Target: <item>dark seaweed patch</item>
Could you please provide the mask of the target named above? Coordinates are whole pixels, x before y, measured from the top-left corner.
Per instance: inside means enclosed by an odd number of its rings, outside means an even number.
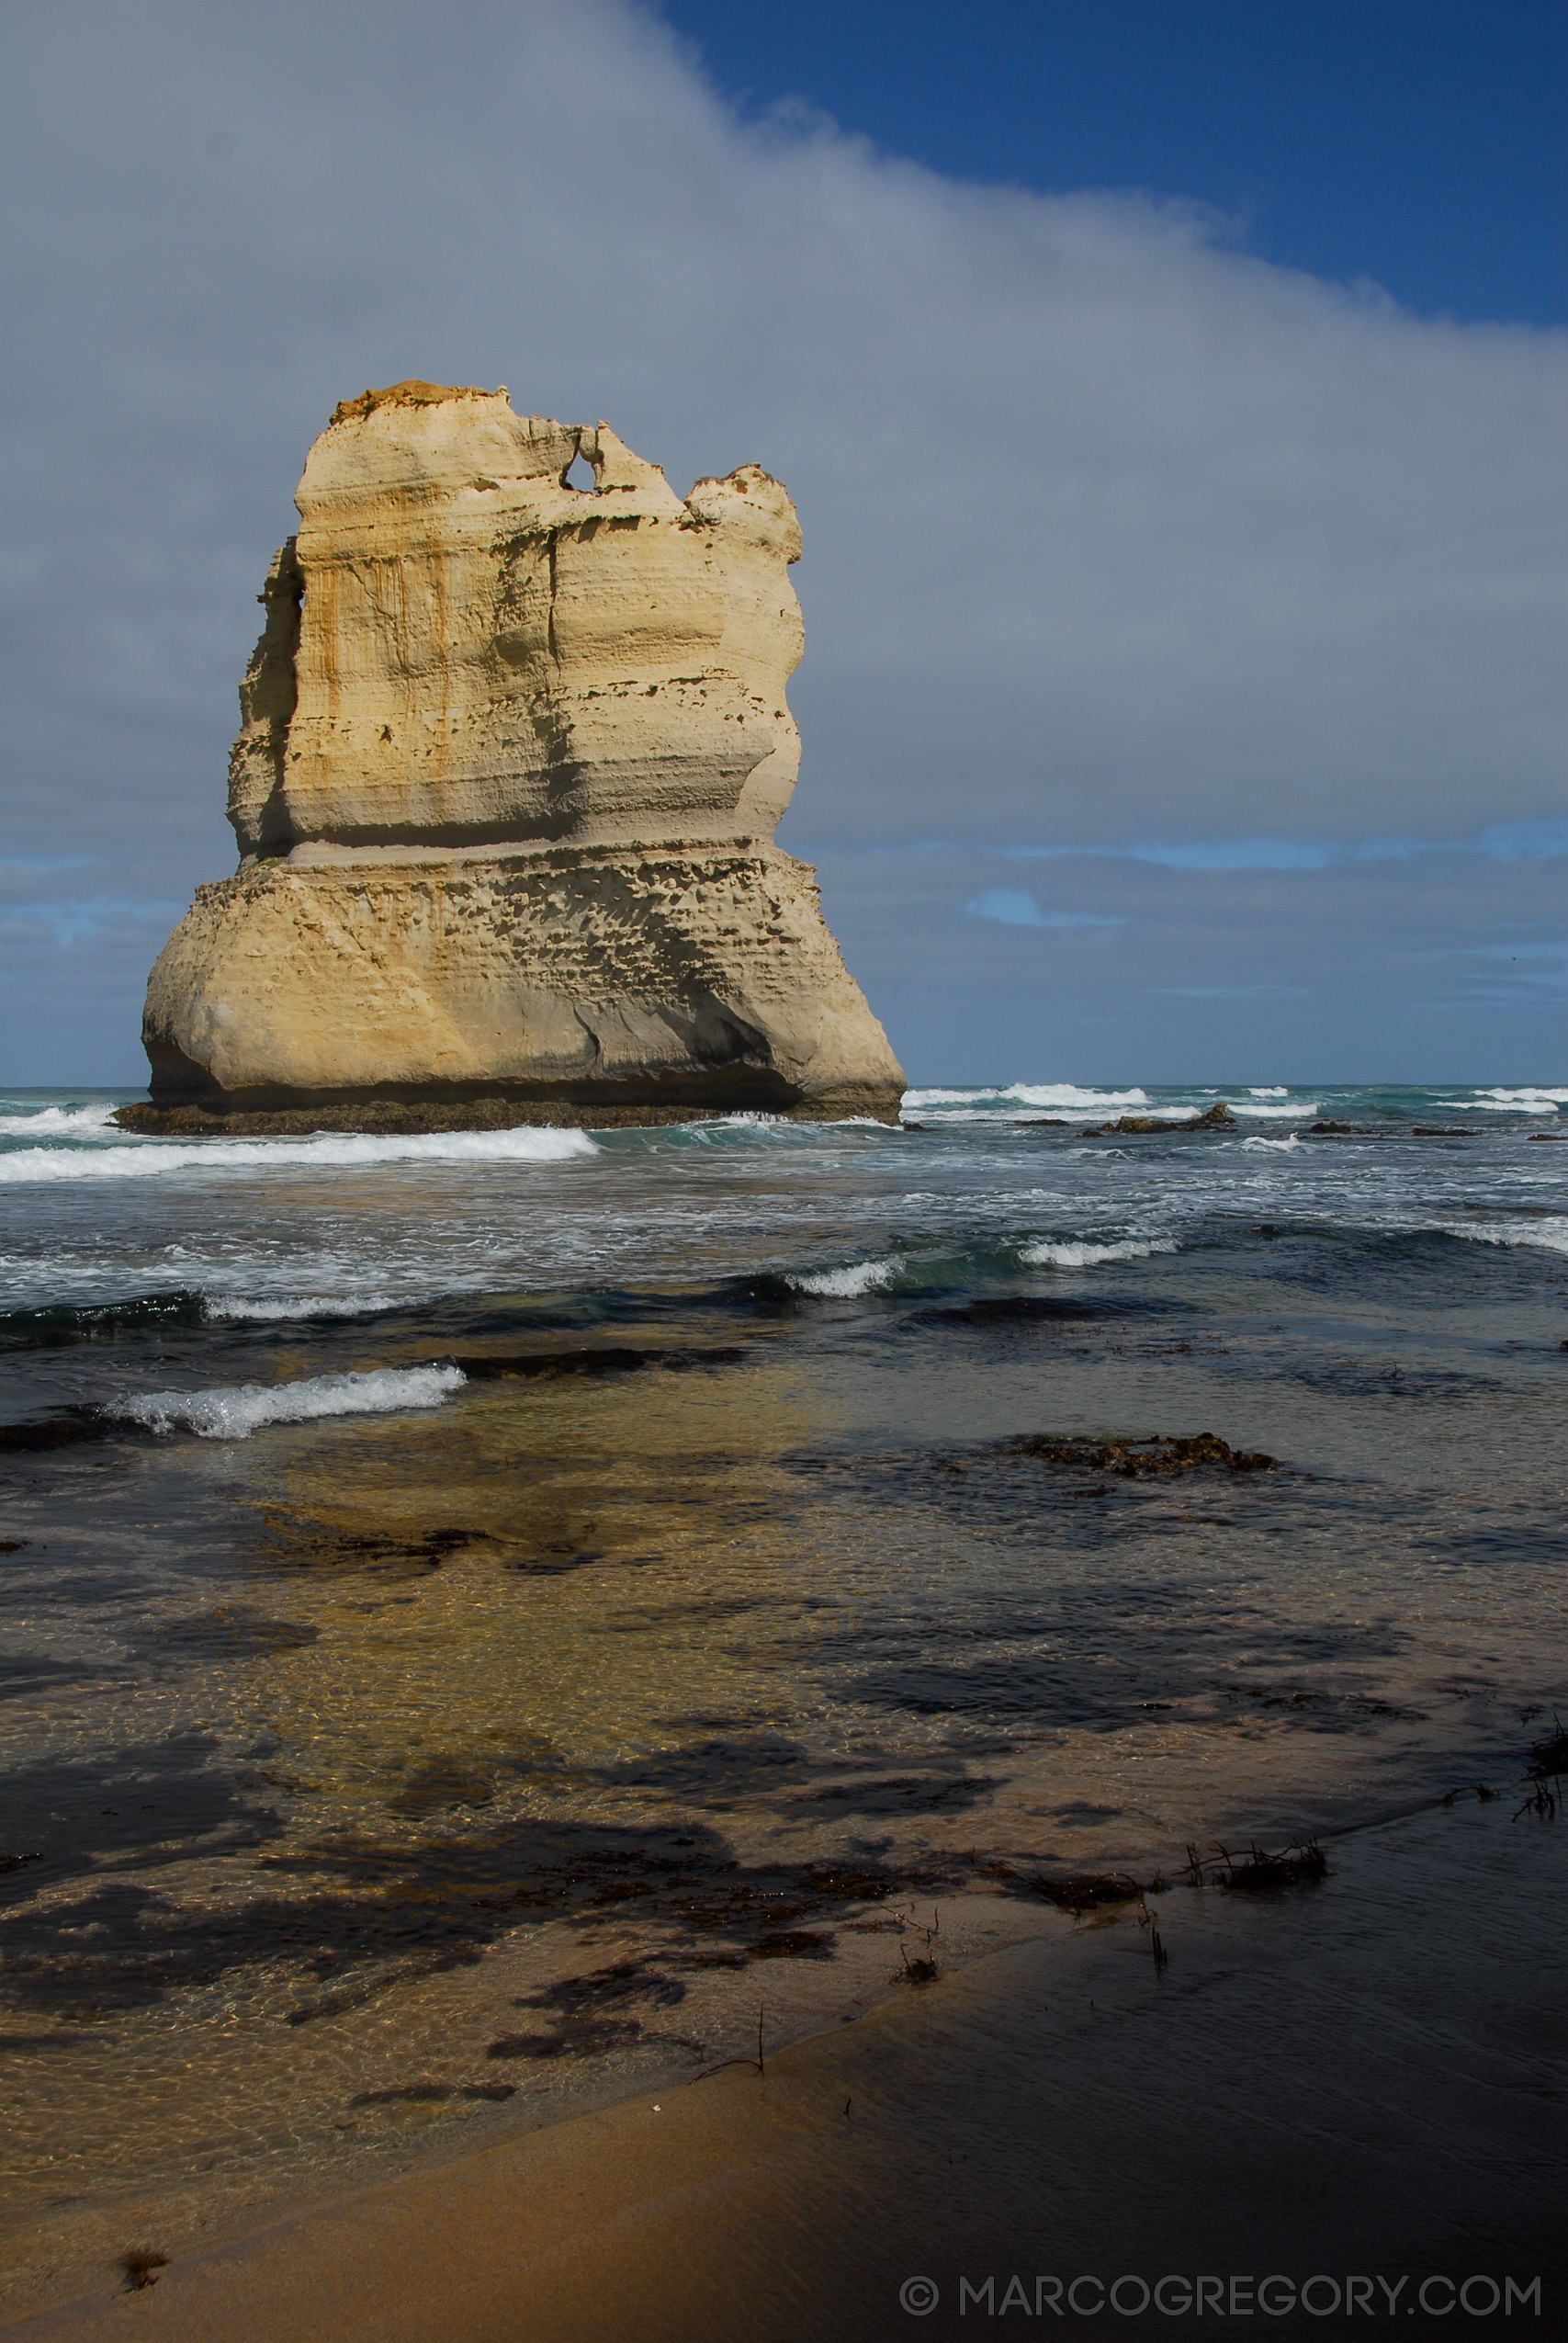
[[[48,1655],[17,1653],[0,1660],[0,1701],[28,1697],[37,1693],[62,1690],[68,1686],[101,1682],[108,1676],[125,1672],[110,1665],[60,1661]]]
[[[795,1808],[822,1813],[846,1806],[860,1814],[877,1815],[939,1810],[961,1811],[981,1801],[1000,1784],[1000,1776],[913,1774],[828,1783],[791,1800]]]
[[[538,1992],[519,1998],[513,2006],[542,2009],[558,2018],[575,2017],[635,2001],[660,2008],[677,2006],[685,1997],[687,1988],[681,1981],[640,1960],[615,1963],[591,1972],[560,1979]]]
[[[751,1949],[751,1957],[756,1960],[792,1957],[825,1959],[831,1956],[833,1939],[829,1933],[818,1930],[771,1930],[756,1940]]]
[[[272,1557],[275,1567],[291,1571],[326,1563],[384,1570],[396,1577],[424,1577],[440,1568],[446,1558],[472,1545],[492,1543],[491,1532],[455,1525],[400,1534],[393,1531],[312,1534],[292,1517],[275,1516],[270,1525],[283,1551]]]
[[[1207,1857],[1201,1856],[1195,1845],[1189,1844],[1187,1879],[1194,1887],[1216,1884],[1226,1889],[1248,1893],[1272,1893],[1292,1885],[1317,1884],[1329,1874],[1326,1858],[1315,1839],[1294,1844],[1276,1855],[1254,1845],[1239,1858],[1222,1846]]]
[[[454,2087],[424,2082],[365,2091],[354,2095],[348,2103],[362,2107],[405,2103],[421,2104],[443,2102],[454,2097]]]
[[[270,1617],[243,1602],[218,1605],[212,1611],[164,1623],[145,1639],[141,1648],[153,1652],[164,1650],[187,1651],[219,1658],[250,1659],[310,1647],[319,1641],[319,1629],[303,1623]]]
[[[1027,1882],[1035,1893],[1060,1908],[1076,1916],[1083,1912],[1143,1900],[1144,1889],[1128,1874],[1118,1873],[1075,1874],[1063,1877],[1036,1876]]]
[[[643,2030],[637,2019],[585,2018],[570,2027],[561,2026],[547,2033],[510,2033],[491,2043],[486,2053],[488,2058],[543,2061],[570,2054],[602,2052],[626,2046],[640,2038]]]
[[[1231,1473],[1251,1473],[1275,1470],[1279,1460],[1260,1451],[1238,1451],[1210,1432],[1187,1437],[1156,1435],[1089,1445],[1029,1435],[1005,1444],[1011,1453],[1027,1455],[1046,1463],[1104,1473],[1128,1479],[1187,1473],[1205,1467],[1222,1468]]]
[[[162,1866],[186,1860],[193,1852],[218,1854],[264,1844],[284,1828],[275,1810],[249,1803],[233,1775],[211,1761],[215,1746],[205,1737],[193,1734],[106,1752],[102,1760],[43,1759],[11,1772],[4,1786],[8,1826],[23,1846],[40,1851],[25,1873],[0,1882],[0,1899],[30,1896],[36,1887],[130,1864]]]
[[[744,1791],[803,1777],[811,1770],[806,1745],[783,1735],[760,1732],[739,1737],[718,1736],[593,1770],[599,1782],[624,1787],[655,1789],[667,1794],[695,1798],[735,1795]]]
[[[570,1914],[588,1926],[630,1909],[694,1952],[716,1942],[739,1958],[779,1957],[783,1932],[831,1919],[847,1906],[938,1881],[942,1867],[904,1868],[862,1860],[848,1873],[828,1864],[740,1865],[714,1831],[651,1832],[577,1823],[507,1820],[464,1836],[440,1836],[409,1847],[347,1839],[258,1859],[281,1888],[221,1908],[182,1905],[134,1879],[98,1879],[80,1896],[16,1911],[3,1928],[8,1997],[26,2007],[100,2013],[155,2003],[256,1961],[289,1964],[322,1987],[289,2013],[295,2024],[339,2014],[402,1982],[479,1959],[482,1948],[531,1915]],[[290,1894],[280,1884],[290,1874],[309,1874],[310,1884]]]

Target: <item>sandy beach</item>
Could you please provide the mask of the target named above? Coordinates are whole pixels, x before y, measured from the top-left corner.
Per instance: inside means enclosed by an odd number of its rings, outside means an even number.
[[[757,2343],[968,2333],[968,2320],[1025,2314],[1056,2333],[1213,2334],[1218,2317],[1256,2335],[1359,2331],[1362,2317],[1402,2317],[1404,2334],[1562,2329],[1568,2258],[1562,2220],[1568,2021],[1556,1984],[1565,1847],[1559,1824],[1467,1793],[1453,1805],[1333,1840],[1325,1882],[1261,1896],[1177,1886],[1156,1902],[1167,1965],[1126,1910],[955,1969],[771,2057],[599,2112],[175,2258],[135,2292],[108,2267],[93,2291],[5,2330],[42,2343],[135,2335],[174,2343],[489,2342]],[[125,2249],[158,2250],[157,2209],[126,2225]]]

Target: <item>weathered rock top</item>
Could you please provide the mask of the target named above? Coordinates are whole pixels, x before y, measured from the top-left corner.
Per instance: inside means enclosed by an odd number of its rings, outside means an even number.
[[[229,810],[243,856],[414,845],[438,849],[771,838],[798,774],[798,736],[784,692],[803,649],[800,612],[786,570],[801,550],[796,513],[784,487],[757,464],[698,482],[684,501],[604,422],[586,426],[513,413],[507,392],[407,381],[342,402],[310,450],[297,493],[301,529],[278,553],[263,594],[268,620],[242,688],[243,727],[231,758]],[[568,480],[580,458],[592,470],[592,488]]]

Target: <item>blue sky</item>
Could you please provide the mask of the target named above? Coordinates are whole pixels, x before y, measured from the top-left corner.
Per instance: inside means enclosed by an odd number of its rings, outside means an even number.
[[[786,481],[802,514],[807,655],[791,688],[806,754],[780,842],[819,866],[829,919],[915,1080],[1562,1080],[1568,986],[1562,631],[1568,484],[1558,121],[1567,10],[1420,0],[923,6],[652,7],[606,0],[287,0],[262,11],[0,0],[9,68],[0,96],[3,201],[0,644],[8,752],[0,781],[0,1082],[136,1081],[145,970],[196,884],[232,868],[223,777],[256,601],[308,447],[339,397],[407,375],[511,386],[518,411],[609,421],[676,484],[755,458]]]
[[[753,119],[790,101],[819,108],[887,149],[963,179],[1010,182],[1043,192],[1134,187],[1214,206],[1250,252],[1335,280],[1373,279],[1403,305],[1466,319],[1568,323],[1568,178],[1562,161],[1568,98],[1568,12],[1558,0],[850,0],[844,6],[790,0],[750,9],[721,0],[669,0],[663,13],[693,42],[721,89]]]

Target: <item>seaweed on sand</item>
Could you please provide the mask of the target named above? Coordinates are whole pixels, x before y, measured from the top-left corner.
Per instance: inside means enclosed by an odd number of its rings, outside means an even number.
[[[1058,1907],[1076,1916],[1089,1910],[1143,1900],[1144,1889],[1129,1875],[1119,1873],[1077,1874],[1055,1880],[1040,1874],[1029,1883],[1036,1892]]]
[[[136,2248],[120,2256],[119,2266],[125,2278],[125,2292],[144,2291],[156,2283],[156,2271],[168,2266],[170,2258],[162,2252],[149,2248]]]
[[[1533,1746],[1526,1771],[1529,1791],[1513,1818],[1517,1820],[1526,1812],[1534,1812],[1541,1820],[1555,1819],[1562,1794],[1561,1776],[1568,1772],[1568,1735],[1562,1727],[1561,1717],[1554,1712],[1554,1733]]]
[[[1221,1845],[1213,1858],[1201,1858],[1195,1846],[1189,1844],[1188,1879],[1194,1885],[1216,1884],[1226,1889],[1251,1892],[1271,1892],[1293,1885],[1318,1883],[1329,1874],[1326,1858],[1315,1839],[1293,1843],[1279,1854],[1271,1854],[1254,1844],[1246,1855],[1238,1858]]]

